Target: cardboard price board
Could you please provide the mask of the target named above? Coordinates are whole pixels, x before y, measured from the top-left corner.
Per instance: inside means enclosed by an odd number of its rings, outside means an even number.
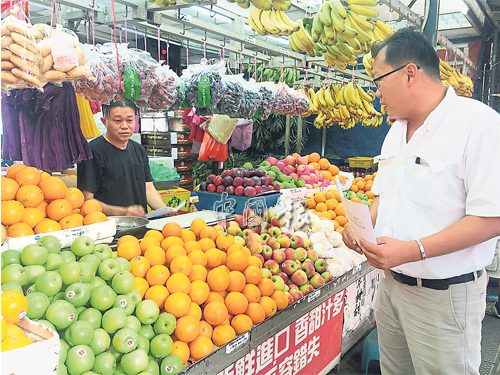
[[[301,375],[318,374],[337,358],[340,358],[342,343],[342,331],[345,289],[335,295],[301,317],[278,333],[267,340],[221,372],[217,375]]]

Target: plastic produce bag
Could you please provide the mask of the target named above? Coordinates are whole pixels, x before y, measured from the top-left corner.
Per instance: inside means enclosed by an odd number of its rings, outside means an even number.
[[[203,141],[201,145],[198,159],[201,161],[226,161],[228,156],[228,148],[226,144],[223,144],[214,139],[208,130],[204,135]]]
[[[207,131],[220,143],[226,144],[230,138],[236,126],[238,119],[233,119],[226,115],[214,115],[208,125]]]
[[[258,86],[253,79],[250,81],[244,81],[242,78],[244,88],[243,95],[240,105],[235,117],[240,118],[244,118],[249,119],[253,116],[260,105],[262,101]]]
[[[120,65],[121,73],[123,85],[125,89],[125,98],[129,98],[142,102],[147,102],[154,88],[158,81],[158,76],[156,71],[160,66],[157,61],[154,60],[148,52],[135,49],[122,50],[124,51],[119,51],[120,57]]]
[[[51,37],[53,32],[53,28],[49,25],[45,24],[36,24],[31,27],[31,30],[32,34],[36,41],[37,44],[41,41]]]
[[[236,126],[231,137],[230,143],[231,147],[233,147],[241,151],[248,149],[251,145],[252,136],[253,128],[253,120],[240,119],[236,125]]]
[[[217,107],[217,105],[224,95],[222,77],[225,66],[224,65],[224,61],[221,62],[214,65],[206,65],[202,64],[189,66],[188,73],[192,74],[191,78],[185,81],[185,87],[186,101],[188,106],[203,110],[197,112],[198,115],[203,116],[213,114]]]
[[[223,97],[219,102],[214,112],[217,114],[224,114],[230,117],[236,118],[239,110],[240,104],[243,98],[243,93],[244,89],[241,81],[241,77],[237,76],[224,75],[222,78],[223,88]]]
[[[261,96],[261,102],[258,108],[258,117],[260,120],[264,120],[268,119],[275,106],[275,97],[274,93],[272,89],[268,84],[264,82],[265,83],[258,83],[259,88],[259,92]]]
[[[282,83],[276,87],[275,94],[275,112],[279,114],[292,115],[295,113],[295,107],[294,94],[291,88],[287,84]]]
[[[176,95],[175,101],[172,105],[171,108],[172,110],[176,110],[180,109],[185,100],[185,83],[182,77],[177,77],[175,81]]]
[[[165,110],[169,109],[176,100],[177,96],[177,92],[175,83],[178,76],[167,66],[159,66],[156,71],[158,79],[157,83],[153,88],[152,92],[147,102],[148,102],[149,107],[155,110]]]

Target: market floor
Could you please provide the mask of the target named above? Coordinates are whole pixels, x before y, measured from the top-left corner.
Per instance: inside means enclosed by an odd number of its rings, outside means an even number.
[[[500,318],[485,314],[482,326],[482,362],[480,368],[480,375],[500,375],[500,339]],[[364,337],[362,338],[341,358],[339,365],[326,375],[358,375],[362,374],[361,367],[361,362]],[[369,375],[381,374],[378,361],[371,361],[368,370]],[[492,280],[488,286],[488,295],[495,295],[498,291],[496,280]]]

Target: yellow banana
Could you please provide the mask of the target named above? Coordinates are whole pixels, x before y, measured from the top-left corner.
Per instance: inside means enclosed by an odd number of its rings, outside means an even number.
[[[280,10],[276,10],[276,12],[279,16],[284,24],[292,28],[294,32],[296,32],[300,30],[300,27],[298,23],[291,20],[286,13]]]
[[[250,28],[258,33],[264,37],[267,33],[260,21],[260,17],[262,10],[255,7],[252,7],[249,13],[248,17],[248,21]]]
[[[282,33],[278,26],[273,22],[271,18],[272,16],[272,12],[270,11],[261,11],[260,16],[260,22],[266,31],[271,34],[278,34]]]
[[[386,37],[390,36],[393,32],[392,28],[381,20],[377,20],[375,23],[376,26],[384,33]]]
[[[357,90],[359,96],[362,101],[366,101],[370,103],[372,102],[372,98],[365,92],[361,86],[357,85],[355,86]]]
[[[324,97],[326,104],[330,107],[335,107],[336,104],[334,99],[332,97],[331,91],[329,86],[324,92]]]
[[[347,7],[349,8],[357,14],[363,16],[369,17],[372,18],[376,18],[379,16],[379,12],[376,10],[372,8],[366,6],[354,4],[351,4]]]

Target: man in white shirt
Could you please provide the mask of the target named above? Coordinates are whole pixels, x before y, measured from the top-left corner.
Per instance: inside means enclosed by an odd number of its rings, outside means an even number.
[[[371,49],[374,59],[373,74],[381,104],[385,104],[388,115],[397,118],[386,137],[379,158],[379,170],[371,190],[377,195],[370,208],[378,245],[361,240],[357,245],[349,226],[342,232],[346,245],[365,255],[371,265],[385,271],[379,286],[376,309],[382,374],[479,374],[480,361],[481,323],[485,313],[486,275],[483,269],[493,260],[496,238],[500,233],[500,202],[491,191],[500,185],[500,173],[494,169],[500,162],[500,117],[494,110],[475,100],[456,96],[453,87],[444,87],[440,79],[439,59],[434,49],[420,32],[404,28]]]

